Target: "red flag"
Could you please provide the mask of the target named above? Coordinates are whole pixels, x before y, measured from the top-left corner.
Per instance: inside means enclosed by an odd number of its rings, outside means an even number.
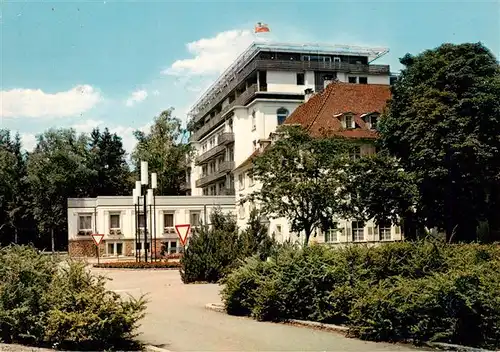
[[[268,25],[260,22],[258,22],[255,27],[255,33],[259,33],[270,32]]]

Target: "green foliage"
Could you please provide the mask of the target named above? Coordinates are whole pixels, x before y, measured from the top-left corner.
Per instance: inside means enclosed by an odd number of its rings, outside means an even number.
[[[202,225],[190,238],[184,254],[180,260],[181,266],[180,271],[183,283],[190,283],[199,281],[216,282],[228,273],[238,257],[238,231],[235,220],[230,214],[223,214],[220,210],[216,210],[210,216],[210,226],[206,225]]]
[[[199,281],[216,282],[224,278],[233,270],[240,265],[245,258],[255,255],[263,260],[273,254],[276,246],[275,240],[269,237],[267,227],[261,223],[259,215],[256,211],[252,211],[247,228],[239,233],[234,217],[229,214],[223,214],[219,208],[210,215],[210,226],[201,226],[190,239],[185,252],[180,259],[181,269],[181,277],[184,283],[199,282]]]
[[[500,301],[498,294],[500,287],[500,250],[498,246],[473,244],[455,245],[427,241],[421,242],[384,244],[376,247],[351,246],[336,248],[316,245],[300,249],[284,246],[268,261],[264,262],[255,257],[249,259],[225,278],[222,296],[227,312],[231,314],[252,316],[260,320],[277,320],[298,319],[348,325],[351,334],[364,339],[390,341],[410,340],[420,342],[429,340],[498,349],[500,338]]]
[[[160,195],[178,195],[182,194],[181,185],[186,179],[186,172],[189,164],[191,153],[191,145],[182,142],[182,137],[185,132],[181,127],[181,120],[172,116],[173,108],[161,112],[159,116],[155,118],[149,132],[135,131],[134,134],[138,141],[132,154],[132,159],[138,178],[140,170],[140,161],[148,161],[149,172],[156,172],[158,179],[158,191]]]
[[[100,276],[96,276],[87,271],[84,264],[79,262],[56,262],[49,256],[44,256],[29,247],[12,246],[0,250],[0,338],[7,342],[18,342],[69,349],[93,350],[134,348],[134,332],[137,327],[137,322],[143,317],[146,302],[144,298],[124,300],[117,294],[105,289],[106,278]]]
[[[500,169],[500,141],[496,136],[500,126],[500,67],[494,55],[480,43],[468,44],[444,44],[435,49],[426,51],[416,56],[407,55],[400,61],[405,66],[399,78],[392,88],[393,95],[386,113],[379,124],[382,146],[400,161],[401,166],[414,177],[419,193],[419,202],[416,209],[419,216],[429,228],[438,227],[446,232],[448,241],[476,241],[476,227],[480,221],[488,221],[491,229],[500,229],[500,223],[497,215],[500,207],[500,190],[498,180]]]
[[[344,192],[338,192],[347,182],[347,174],[342,171],[350,161],[348,152],[353,147],[352,143],[340,138],[312,138],[303,128],[292,126],[283,126],[280,132],[283,136],[274,143],[261,155],[255,159],[253,171],[256,179],[262,184],[262,188],[245,199],[259,203],[263,212],[271,218],[286,218],[289,222],[293,232],[305,234],[306,246],[314,229],[319,228],[326,230],[334,227],[334,216],[348,216],[348,194]]]

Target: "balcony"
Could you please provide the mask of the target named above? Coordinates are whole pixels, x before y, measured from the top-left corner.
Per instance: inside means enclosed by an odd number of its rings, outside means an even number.
[[[224,120],[223,116],[233,107],[239,105],[244,105],[257,91],[257,85],[255,84],[250,87],[233,101],[227,105],[218,113],[214,116],[206,123],[199,129],[192,134],[191,139],[197,141],[211,130],[216,126],[221,124]]]
[[[226,174],[234,169],[234,161],[225,161],[220,164],[215,172],[211,174],[207,175],[204,176],[197,180],[196,181],[196,187],[199,188],[204,187],[204,186],[212,183],[222,178],[226,177]]]
[[[225,98],[252,73],[256,70],[264,70],[293,71],[299,72],[308,70],[311,71],[336,71],[350,73],[389,74],[390,70],[389,65],[379,65],[351,64],[343,62],[323,61],[324,62],[310,61],[291,61],[254,59],[232,76],[221,82],[219,86],[208,92],[201,102],[195,117],[196,122],[206,115]],[[199,136],[193,140],[198,140]]]
[[[195,158],[195,163],[198,165],[205,163],[209,160],[218,155],[223,153],[225,150],[225,146],[230,143],[234,142],[234,133],[230,132],[222,133],[218,138],[218,142],[216,146],[210,149],[204,153],[200,155]]]
[[[234,142],[234,133],[232,132],[224,132],[226,133],[222,133],[218,138],[218,145],[226,145]]]

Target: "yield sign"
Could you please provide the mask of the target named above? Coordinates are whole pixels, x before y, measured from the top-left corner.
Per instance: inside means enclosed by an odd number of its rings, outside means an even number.
[[[175,225],[175,228],[182,245],[185,246],[187,238],[191,225],[189,224],[182,224],[178,225]]]
[[[104,236],[103,234],[92,234],[92,238],[96,246],[100,246],[99,245],[102,240]]]

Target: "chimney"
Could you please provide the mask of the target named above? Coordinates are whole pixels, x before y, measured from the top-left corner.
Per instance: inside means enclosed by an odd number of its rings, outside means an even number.
[[[309,88],[307,88],[307,90],[306,88],[304,92],[305,94],[305,102],[307,102],[313,95],[314,94],[313,89]]]

